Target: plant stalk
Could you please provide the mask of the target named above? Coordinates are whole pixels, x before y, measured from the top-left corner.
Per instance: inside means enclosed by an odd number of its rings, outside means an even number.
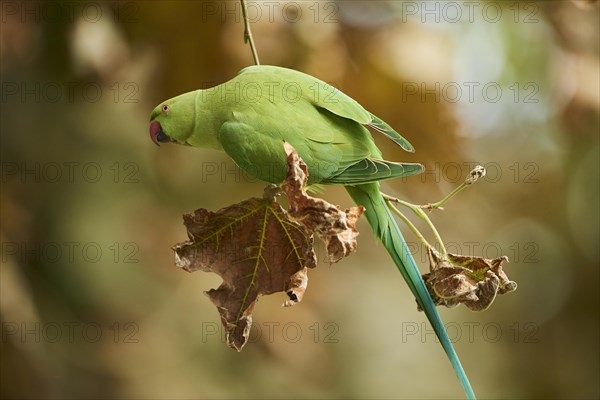
[[[255,65],[260,65],[260,63],[257,50],[255,45],[250,26],[250,22],[248,17],[247,10],[246,0],[240,0],[241,2],[243,21],[244,19],[244,42],[250,44],[250,46]]]

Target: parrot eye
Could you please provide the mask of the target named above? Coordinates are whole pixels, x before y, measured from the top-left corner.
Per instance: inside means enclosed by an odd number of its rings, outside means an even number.
[[[169,106],[171,105],[166,104],[164,105],[163,105],[161,109],[163,113],[165,113],[169,111],[171,107]]]

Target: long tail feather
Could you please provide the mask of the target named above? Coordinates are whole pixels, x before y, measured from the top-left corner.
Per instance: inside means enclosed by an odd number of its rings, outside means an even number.
[[[469,399],[475,399],[475,395],[465,372],[443,325],[440,317],[430,296],[414,259],[410,253],[399,228],[389,208],[380,192],[378,182],[355,186],[346,186],[347,191],[356,203],[366,208],[365,214],[375,233],[379,237],[406,281],[420,306],[424,311],[443,347]]]

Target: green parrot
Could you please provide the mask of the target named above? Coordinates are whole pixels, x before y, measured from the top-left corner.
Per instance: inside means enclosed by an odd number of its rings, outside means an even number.
[[[366,208],[365,215],[375,234],[381,240],[433,327],[468,397],[475,398],[474,393],[419,271],[387,202],[381,194],[379,181],[422,173],[423,167],[419,164],[384,161],[367,127],[379,132],[407,151],[414,152],[411,144],[386,123],[366,110],[355,100],[315,77],[293,70],[280,67],[260,65],[244,68],[232,80],[212,88],[185,93],[160,104],[152,111],[149,132],[154,144],[170,142],[197,147],[223,150],[245,172],[265,182],[280,184],[285,178],[288,169],[283,144],[284,140],[292,145],[307,165],[309,173],[309,184],[343,184],[355,203]]]

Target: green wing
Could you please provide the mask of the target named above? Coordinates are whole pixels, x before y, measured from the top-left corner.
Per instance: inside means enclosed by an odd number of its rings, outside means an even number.
[[[408,152],[414,152],[414,147],[388,124],[376,116],[367,111],[356,101],[341,91],[330,85],[314,77],[295,70],[272,66],[251,66],[241,70],[238,75],[253,73],[266,74],[285,81],[298,83],[302,91],[302,95],[315,106],[326,110],[341,117],[352,120],[362,125],[368,126],[381,133]]]
[[[409,152],[414,152],[414,147],[403,137],[398,133],[390,126],[385,122],[376,116],[371,113],[372,121],[368,126],[374,129],[383,134],[387,137],[393,141],[405,150]]]
[[[270,128],[248,120],[240,113],[234,113],[237,118],[224,123],[221,127],[219,133],[219,140],[224,150],[234,161],[237,165],[247,173],[261,180],[276,184],[281,183],[287,175],[288,167],[283,146],[285,140],[294,147],[309,169],[309,184],[325,183],[326,178],[340,173],[340,165],[347,167],[351,165],[344,162],[343,151],[340,147],[324,143],[318,143],[296,134],[293,128],[287,131]]]
[[[390,161],[371,159],[363,159],[334,176],[323,180],[323,183],[350,185],[369,183],[382,180],[419,174],[423,172],[423,168],[422,164],[389,162]]]
[[[314,105],[325,109],[337,115],[354,121],[372,128],[381,133],[408,152],[414,152],[414,147],[403,137],[389,125],[381,119],[365,110],[359,103],[332,86],[320,81],[320,88],[319,93],[325,93],[311,99]]]
[[[227,120],[220,128],[219,141],[227,154],[243,169],[256,178],[277,184],[285,179],[287,168],[283,146],[283,141],[291,143],[309,168],[309,183],[355,185],[417,174],[422,172],[423,168],[420,164],[388,162],[384,160],[371,135],[365,126],[372,126],[408,150],[413,147],[383,121],[368,112],[354,100],[335,88],[311,76],[284,68],[265,66],[252,66],[241,71],[236,79],[241,85],[266,86],[278,87],[271,96],[263,96],[253,103],[239,102],[229,109]],[[296,101],[290,101],[289,93],[285,93],[283,88],[295,86],[295,93],[302,92]]]
[[[250,125],[240,122],[231,121],[226,123],[221,127],[219,138],[224,150],[242,170],[258,179],[272,183],[279,184],[284,180],[287,173],[287,164],[285,154],[283,150],[283,139],[264,134],[256,130]],[[309,168],[309,183],[354,185],[418,174],[423,171],[422,165],[409,163],[398,163],[369,158],[365,158],[351,163],[347,163],[340,169],[340,162],[324,161],[315,155],[314,145],[309,142],[303,143],[292,139],[288,140],[307,164]]]
[[[283,140],[267,135],[255,130],[252,126],[241,122],[234,121],[230,121],[223,124],[219,132],[219,140],[224,150],[234,161],[240,168],[250,175],[256,178],[270,183],[279,184],[285,179],[287,168],[286,158],[283,148]]]

